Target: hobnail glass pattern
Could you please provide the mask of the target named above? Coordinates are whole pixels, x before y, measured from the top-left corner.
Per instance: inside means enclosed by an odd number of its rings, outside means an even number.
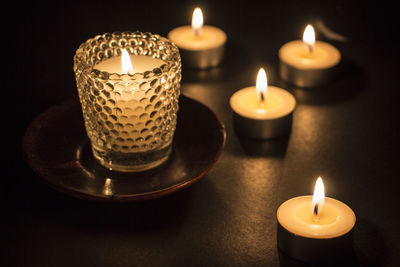
[[[94,155],[102,165],[110,169],[125,171],[145,170],[158,165],[165,161],[171,151],[171,145],[176,125],[178,106],[178,99],[180,92],[181,68],[181,62],[178,48],[166,38],[151,33],[133,32],[116,32],[96,36],[80,45],[74,57],[74,70],[87,133],[91,143]],[[165,63],[158,68],[141,73],[129,74],[122,74],[100,71],[95,68],[96,64],[115,56],[120,56],[122,49],[126,49],[130,54],[147,56],[160,59]]]

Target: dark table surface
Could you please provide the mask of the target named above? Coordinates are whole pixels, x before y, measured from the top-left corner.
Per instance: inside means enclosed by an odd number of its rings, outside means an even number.
[[[8,29],[4,39],[8,45],[4,53],[8,59],[1,89],[6,93],[3,128],[7,133],[3,183],[2,247],[4,266],[288,266],[302,266],[278,253],[276,241],[276,210],[283,201],[296,196],[311,194],[315,179],[320,175],[324,178],[327,195],[347,203],[358,216],[354,236],[355,257],[349,260],[354,266],[399,266],[399,194],[399,85],[398,44],[393,40],[399,32],[392,4],[380,1],[376,3],[339,1],[285,1],[259,3],[247,0],[237,3],[229,1],[147,1],[63,3],[56,1],[6,4],[3,27]],[[228,34],[226,58],[221,67],[207,71],[183,70],[182,93],[204,103],[219,115],[227,129],[226,146],[220,159],[207,175],[187,189],[163,198],[138,203],[102,204],[71,198],[48,187],[25,163],[21,147],[22,138],[27,127],[34,118],[47,109],[77,95],[71,59],[78,45],[94,35],[121,30],[140,30],[166,35],[170,29],[190,22],[192,9],[197,5],[203,8],[206,24],[217,25]],[[239,137],[233,132],[229,97],[238,89],[254,84],[257,70],[262,66],[266,68],[270,84],[284,87],[296,96],[298,105],[294,113],[292,131],[289,137],[269,142],[256,142]],[[318,90],[303,90],[289,86],[279,79],[277,49],[286,42],[300,38],[306,23],[321,23],[347,37],[347,42],[328,40],[317,28],[317,38],[330,42],[342,51],[344,71],[335,82]]]

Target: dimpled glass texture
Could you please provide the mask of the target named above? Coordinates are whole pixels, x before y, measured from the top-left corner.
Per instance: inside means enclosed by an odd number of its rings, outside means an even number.
[[[141,171],[153,168],[166,161],[171,152],[173,136],[176,126],[181,75],[181,61],[178,48],[166,38],[149,33],[135,32],[116,32],[96,36],[80,45],[74,57],[74,71],[87,134],[91,143],[93,154],[99,163],[110,170],[129,172]],[[140,73],[128,74],[111,73],[97,70],[95,65],[115,56],[121,56],[122,49],[126,49],[129,54],[147,56],[162,60],[163,64],[158,68]]]

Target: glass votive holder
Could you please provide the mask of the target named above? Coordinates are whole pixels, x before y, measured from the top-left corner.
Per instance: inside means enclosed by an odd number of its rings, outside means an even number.
[[[134,172],[147,170],[158,166],[167,160],[171,153],[173,136],[176,126],[181,75],[181,61],[178,48],[166,38],[151,33],[133,32],[116,32],[96,36],[81,44],[74,57],[74,71],[87,134],[90,140],[93,154],[99,163],[108,169],[125,172]],[[101,63],[120,57],[124,49],[131,55],[134,70],[140,70],[131,74],[124,74],[117,72],[100,70],[95,68]],[[140,64],[145,65],[143,59],[148,61],[157,60],[161,62],[160,66],[146,70],[146,66],[141,68]],[[135,65],[135,56],[139,56],[142,60]]]

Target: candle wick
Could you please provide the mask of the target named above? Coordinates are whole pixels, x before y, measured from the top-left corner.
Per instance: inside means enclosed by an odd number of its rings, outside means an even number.
[[[313,46],[311,44],[307,44],[308,49],[310,54],[313,53]]]
[[[313,211],[315,216],[318,216],[318,203],[316,203],[314,207],[314,211]]]
[[[194,28],[193,31],[195,36],[198,37],[200,34],[200,28]]]
[[[319,204],[317,203],[316,203],[313,210],[314,220],[316,223],[318,220],[318,210],[319,206],[318,208]]]
[[[261,103],[264,103],[265,99],[264,94],[263,92],[260,92],[260,97]]]

